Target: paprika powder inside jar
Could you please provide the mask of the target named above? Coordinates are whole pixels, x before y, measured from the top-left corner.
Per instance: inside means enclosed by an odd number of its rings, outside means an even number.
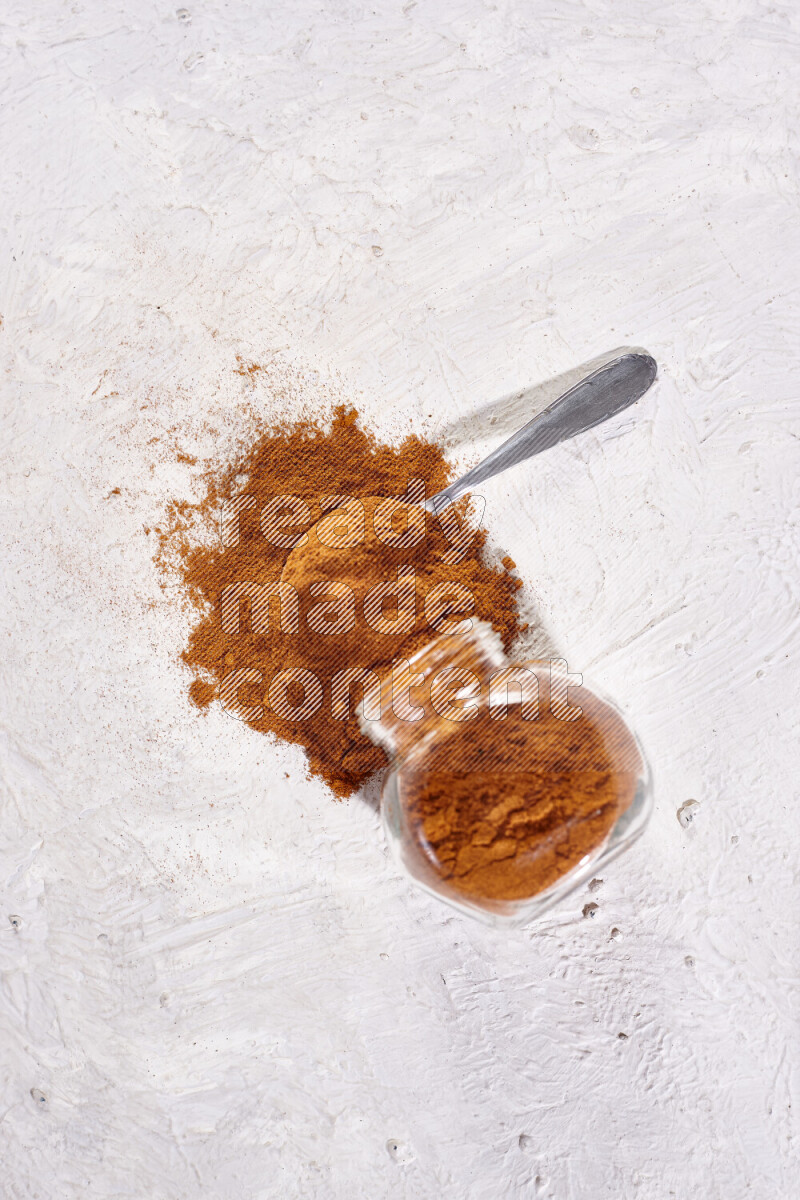
[[[479,621],[466,630],[438,637],[407,660],[397,660],[382,681],[380,706],[363,703],[358,713],[363,731],[390,754],[391,767],[383,789],[382,813],[387,836],[401,865],[423,888],[463,911],[496,925],[522,924],[580,886],[633,841],[644,829],[652,807],[649,772],[642,749],[618,709],[575,675],[569,676],[562,660],[509,663],[491,626]]]

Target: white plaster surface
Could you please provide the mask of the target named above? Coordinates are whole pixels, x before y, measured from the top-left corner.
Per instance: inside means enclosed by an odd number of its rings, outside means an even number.
[[[483,3],[479,0],[200,2],[5,0],[0,28],[3,168],[0,178],[3,534],[0,804],[0,1193],[5,1198],[425,1200],[794,1200],[798,1193],[798,499],[798,6],[778,0],[613,0]],[[196,497],[202,460],[220,458],[257,424],[333,395],[355,400],[383,436],[421,428],[467,463],[520,422],[515,393],[623,344],[643,344],[660,362],[659,383],[628,418],[560,448],[485,488],[492,532],[526,577],[529,602],[573,669],[586,669],[631,710],[656,772],[656,811],[648,832],[593,893],[581,892],[523,931],[494,933],[413,891],[389,861],[373,806],[337,803],[304,776],[302,757],[216,712],[202,719],[188,704],[178,659],[190,618],[152,566],[153,534],[169,498]],[[251,384],[235,371],[236,355],[268,366]],[[689,798],[701,806],[686,829],[676,813]]]

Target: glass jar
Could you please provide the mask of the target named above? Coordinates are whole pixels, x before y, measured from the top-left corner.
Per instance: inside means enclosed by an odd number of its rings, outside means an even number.
[[[467,622],[452,634],[441,635],[406,660],[397,661],[382,682],[379,706],[358,708],[362,730],[388,753],[391,765],[382,792],[382,816],[387,838],[399,863],[421,887],[460,910],[493,925],[519,925],[542,912],[587,881],[636,839],[645,827],[652,808],[650,774],[642,748],[617,707],[579,676],[568,674],[563,660],[508,663],[499,636],[484,622]]]

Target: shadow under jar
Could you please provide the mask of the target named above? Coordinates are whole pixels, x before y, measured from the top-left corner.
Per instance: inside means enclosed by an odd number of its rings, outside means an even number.
[[[641,747],[616,706],[585,684],[569,683],[565,663],[537,661],[510,664],[492,627],[478,621],[467,631],[438,637],[383,680],[379,706],[364,701],[359,711],[363,731],[386,750],[392,763],[383,789],[382,812],[386,834],[401,865],[422,887],[458,909],[495,925],[521,925],[585,882],[640,835],[652,810],[649,770]]]

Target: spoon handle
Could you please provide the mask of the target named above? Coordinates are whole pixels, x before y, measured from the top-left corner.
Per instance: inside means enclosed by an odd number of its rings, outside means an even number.
[[[560,442],[590,429],[622,411],[641,397],[656,378],[657,364],[649,354],[631,352],[620,356],[594,371],[566,392],[463,476],[428,500],[425,506],[430,512],[438,512],[477,485]]]

